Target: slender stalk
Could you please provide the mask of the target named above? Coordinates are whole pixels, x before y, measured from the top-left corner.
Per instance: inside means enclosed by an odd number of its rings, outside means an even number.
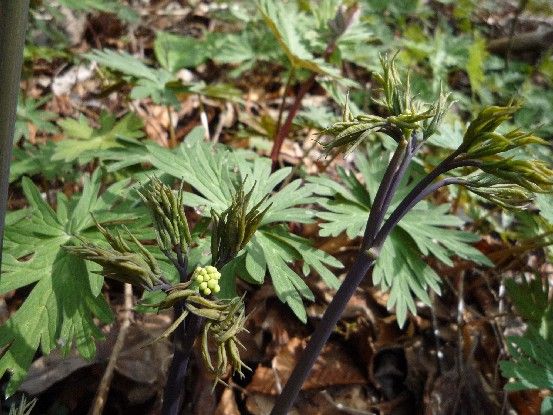
[[[418,203],[433,193],[440,188],[452,184],[462,184],[466,181],[461,178],[450,178],[443,179],[435,183],[431,184],[413,198],[407,196],[394,211],[382,227],[375,238],[373,244],[375,248],[380,249],[388,235],[404,216]]]
[[[171,106],[167,104],[166,108],[168,116],[168,121],[169,143],[169,148],[173,149],[177,147],[177,141],[174,127],[173,122],[173,115],[172,117],[173,112]]]
[[[383,204],[386,208],[379,212],[378,222],[381,223],[383,220],[390,204],[397,189],[402,180],[411,161],[415,153],[413,148],[409,148],[404,155],[403,159],[400,164],[395,175],[391,184],[386,194]],[[414,147],[412,142],[410,147]]]
[[[295,75],[295,69],[293,66],[290,70],[282,96],[276,125],[273,139],[275,140],[279,133],[282,121],[282,120],[286,98]]]
[[[162,410],[162,415],[179,415],[182,411],[185,393],[185,380],[192,351],[194,342],[201,329],[203,319],[191,313],[190,313],[173,333],[173,358],[170,366],[164,391]],[[183,253],[179,246],[177,249],[177,258],[175,266],[179,273],[179,278],[182,283],[188,281],[187,268],[187,258]],[[174,319],[176,320],[185,310],[185,301],[180,301],[174,307]],[[168,252],[164,252],[166,256],[174,262],[173,256]]]
[[[8,196],[9,174],[13,142],[13,137],[15,125],[17,101],[20,88],[20,80],[28,12],[29,0],[1,0],[0,5],[0,108],[0,242],[0,269],[1,271],[4,224]]]
[[[379,187],[370,211],[363,238],[362,249],[365,249],[370,246],[380,224],[379,218],[381,211],[386,211],[388,206],[385,206],[385,201],[388,191],[392,185],[396,174],[407,152],[409,144],[406,140],[399,141],[399,143],[385,172],[381,183]]]
[[[165,387],[162,409],[162,415],[179,415],[182,413],[185,396],[185,381],[188,371],[189,363],[192,356],[194,343],[201,331],[204,324],[204,318],[198,316],[190,312],[179,327],[178,326],[173,335],[173,346],[174,352]],[[187,258],[178,246],[176,250],[177,256],[177,263],[176,267],[179,272],[180,281],[184,282],[188,281],[187,268]],[[174,307],[174,319],[177,319],[185,310],[185,301],[180,301]],[[230,258],[213,265],[220,269],[233,258]],[[166,256],[171,257],[167,252]]]
[[[360,250],[357,257],[333,299],[327,308],[324,314],[301,357],[277,400],[273,409],[270,415],[286,415],[296,398],[303,384],[321,351],[324,345],[330,336],[348,302],[363,279],[374,263],[375,259],[368,255],[364,250]]]
[[[284,139],[289,135],[292,125],[294,119],[301,106],[302,101],[304,97],[314,84],[316,75],[314,72],[301,86],[283,124],[279,129],[274,141],[271,153],[271,158],[274,164],[277,162]]]
[[[333,299],[327,308],[321,320],[280,395],[277,399],[271,415],[286,415],[300,392],[301,388],[323,347],[330,336],[349,300],[367,273],[374,264],[384,241],[391,231],[408,211],[417,203],[441,187],[451,184],[465,182],[460,178],[448,178],[432,183],[438,176],[454,168],[472,164],[473,160],[454,160],[463,152],[461,148],[453,152],[417,184],[394,211],[375,236],[374,232],[378,230],[387,208],[408,165],[419,147],[415,137],[411,137],[410,142],[404,141],[399,143],[380,185],[367,222],[367,226],[362,245],[353,264]]]
[[[192,354],[194,341],[200,332],[203,324],[203,318],[190,313],[175,333],[174,338],[179,340],[173,342],[174,348],[174,354],[169,371],[165,388],[162,410],[162,415],[181,415],[185,394],[185,380],[188,370],[189,361]],[[179,307],[175,307],[175,312],[182,312],[183,308]]]
[[[90,415],[101,415],[104,411],[113,377],[116,364],[124,345],[127,334],[131,325],[133,302],[133,293],[131,284],[125,283],[124,288],[124,309],[122,313],[119,332],[105,371],[100,382],[94,401],[93,406],[90,412]]]
[[[379,212],[387,209],[386,201],[388,192],[395,184],[396,175],[404,170],[406,161],[411,155],[411,141],[403,140],[400,141],[388,166],[374,200],[369,216],[362,244],[355,260],[336,294],[326,310],[301,357],[276,402],[270,415],[286,415],[300,391],[302,386],[321,351],[331,334],[348,302],[367,273],[377,260],[372,251],[367,249],[372,246],[375,233],[378,229],[383,215]]]

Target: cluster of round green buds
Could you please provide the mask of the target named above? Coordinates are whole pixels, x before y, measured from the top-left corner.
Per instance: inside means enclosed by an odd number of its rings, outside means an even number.
[[[218,282],[221,276],[220,272],[215,267],[211,266],[204,267],[197,267],[194,272],[192,278],[193,280],[199,288],[201,294],[207,296],[213,293],[217,293],[221,290]]]

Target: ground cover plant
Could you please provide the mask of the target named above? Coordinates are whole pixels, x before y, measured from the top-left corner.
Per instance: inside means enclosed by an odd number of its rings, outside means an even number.
[[[302,1],[58,1],[31,1],[29,10],[3,5],[22,18],[9,20],[22,36],[22,22],[28,20],[24,49],[5,28],[7,51],[24,63],[0,68],[0,76],[10,76],[13,94],[3,93],[6,120],[1,159],[12,167],[1,176],[7,202],[0,274],[0,367],[3,409],[15,413],[215,413],[220,414],[353,413],[372,414],[551,413],[552,409],[551,269],[553,164],[551,152],[552,6],[538,0],[517,3],[425,1],[396,2],[320,0]]]

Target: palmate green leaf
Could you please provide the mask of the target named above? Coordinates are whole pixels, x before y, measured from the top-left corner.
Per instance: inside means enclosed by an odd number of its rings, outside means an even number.
[[[139,99],[150,97],[156,104],[178,106],[179,102],[174,92],[168,85],[168,83],[175,81],[175,76],[167,70],[162,68],[156,69],[150,67],[140,60],[125,52],[121,52],[105,49],[103,50],[95,50],[90,53],[84,54],[85,57],[100,64],[129,77],[134,84],[133,88],[130,95],[132,99]]]
[[[544,287],[540,278],[536,278],[528,282],[524,279],[521,283],[517,283],[512,279],[505,280],[505,284],[508,294],[514,305],[518,313],[526,322],[534,327],[543,338],[551,342],[553,341],[553,302],[549,299],[547,286]]]
[[[184,68],[195,68],[204,62],[209,56],[209,51],[204,40],[195,38],[190,36],[181,36],[161,31],[156,34],[154,45],[154,52],[157,60],[163,68],[172,73]]]
[[[9,181],[12,183],[25,175],[30,176],[40,173],[48,180],[58,177],[63,177],[67,180],[71,180],[75,176],[80,173],[73,168],[73,166],[65,163],[61,160],[54,161],[52,158],[55,153],[56,145],[57,144],[50,140],[39,146],[34,146],[28,143],[23,143],[22,147],[13,147],[13,160],[10,169]]]
[[[479,36],[477,36],[468,50],[468,57],[466,65],[466,70],[470,81],[471,89],[475,95],[481,89],[485,79],[484,68],[485,61],[488,55],[487,47],[487,43],[485,39]]]
[[[24,303],[0,329],[0,348],[9,345],[7,352],[0,360],[0,375],[8,371],[12,375],[6,392],[11,395],[23,380],[38,348],[45,354],[60,346],[65,353],[75,344],[79,352],[86,358],[93,358],[95,351],[95,339],[103,336],[92,319],[96,318],[103,322],[109,322],[112,318],[111,312],[101,293],[103,278],[94,272],[99,270],[92,265],[67,253],[61,246],[78,243],[77,236],[82,235],[94,240],[102,240],[90,217],[92,211],[100,223],[126,221],[134,227],[138,227],[144,214],[123,204],[114,208],[128,182],[117,183],[108,188],[102,195],[98,196],[100,185],[98,170],[90,179],[85,175],[83,193],[68,200],[62,193],[58,194],[56,212],[44,201],[39,191],[29,179],[23,178],[22,187],[30,207],[19,212],[11,213],[8,217],[5,238],[4,260],[0,282],[0,294],[36,283]]]
[[[522,283],[517,283],[512,279],[505,280],[507,291],[518,313],[528,325],[527,332],[522,336],[512,336],[507,338],[507,344],[512,360],[499,362],[503,376],[510,380],[504,387],[508,390],[541,389],[553,389],[553,304],[548,295],[548,287],[543,285],[541,278],[537,277],[528,282],[524,278]],[[553,411],[551,400],[543,399],[541,414],[548,414]]]
[[[507,342],[510,353],[512,357],[512,361],[501,361],[500,366],[503,376],[512,380],[506,385],[506,389],[512,391],[528,389],[553,389],[553,344],[542,337],[533,327],[529,327],[527,333],[523,336],[512,336],[507,338]]]
[[[307,69],[313,72],[329,75],[336,78],[340,78],[340,71],[325,62],[319,58],[315,58],[311,52],[307,49],[305,40],[301,37],[300,23],[298,17],[300,15],[299,11],[295,8],[293,3],[287,3],[277,2],[270,0],[259,0],[257,4],[265,22],[275,37],[280,46],[287,56],[290,62],[293,67]]]
[[[261,284],[268,270],[274,285],[279,289],[279,298],[288,304],[300,319],[305,319],[305,311],[300,298],[312,298],[307,292],[302,279],[291,266],[298,260],[303,260],[305,276],[313,269],[331,286],[336,287],[339,283],[329,267],[340,268],[341,264],[331,256],[313,247],[307,240],[281,232],[274,226],[284,222],[311,223],[316,211],[307,207],[317,201],[313,196],[314,186],[295,179],[285,186],[279,187],[291,172],[291,168],[282,168],[271,174],[271,159],[257,157],[249,158],[246,152],[234,151],[223,145],[212,145],[204,141],[202,134],[191,134],[178,149],[170,150],[154,144],[146,144],[147,153],[141,161],[151,163],[159,172],[187,182],[196,192],[184,192],[184,204],[194,208],[204,217],[210,217],[211,209],[220,214],[229,206],[238,183],[243,182],[246,194],[253,189],[249,203],[251,209],[269,193],[268,199],[258,208],[263,210],[270,205],[255,235],[239,256],[222,270],[221,295],[233,296],[236,274],[249,282]],[[292,290],[281,288],[290,283]]]
[[[50,97],[48,96],[38,100],[28,97],[24,98],[20,97],[17,106],[17,117],[15,126],[14,141],[16,141],[22,138],[29,139],[29,132],[28,123],[34,125],[38,132],[50,134],[58,133],[58,129],[51,121],[57,117],[57,114],[47,111],[42,110],[39,108],[48,101]]]
[[[52,157],[53,161],[62,160],[66,162],[71,162],[78,160],[85,162],[90,160],[96,157],[98,151],[119,147],[125,147],[124,140],[134,140],[143,137],[143,124],[141,119],[134,113],[129,113],[117,121],[115,116],[105,113],[102,113],[99,121],[101,126],[97,129],[93,128],[85,117],[81,115],[80,119],[65,119],[57,122],[62,128],[66,139],[56,143],[55,152]]]
[[[451,257],[455,255],[482,264],[491,265],[489,259],[469,244],[478,241],[478,237],[470,233],[452,229],[460,226],[464,223],[456,216],[448,214],[449,205],[432,206],[426,202],[421,202],[412,209],[392,232],[385,242],[373,272],[373,282],[386,291],[391,290],[387,307],[395,307],[398,321],[401,326],[406,321],[407,312],[416,313],[414,296],[427,304],[431,304],[427,293],[428,287],[439,293],[439,276],[420,258],[424,255],[432,255],[447,265],[452,265]],[[369,212],[389,156],[387,152],[371,149],[369,157],[362,152],[357,153],[355,163],[363,178],[364,184],[353,175],[339,168],[338,172],[343,184],[337,182],[327,177],[313,177],[308,180],[317,186],[314,193],[329,197],[318,202],[325,210],[316,214],[323,222],[320,226],[320,236],[336,236],[343,232],[351,239],[363,235]],[[401,185],[395,198],[390,207],[389,214],[410,188]]]

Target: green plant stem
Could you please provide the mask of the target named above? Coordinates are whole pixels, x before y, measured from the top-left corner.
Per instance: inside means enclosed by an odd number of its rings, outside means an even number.
[[[17,100],[20,88],[20,80],[28,12],[29,0],[1,0],[0,5],[0,83],[1,87],[0,94],[0,271],[1,271],[3,239],[5,215],[7,207],[10,164],[13,144],[13,139],[16,117]]]

